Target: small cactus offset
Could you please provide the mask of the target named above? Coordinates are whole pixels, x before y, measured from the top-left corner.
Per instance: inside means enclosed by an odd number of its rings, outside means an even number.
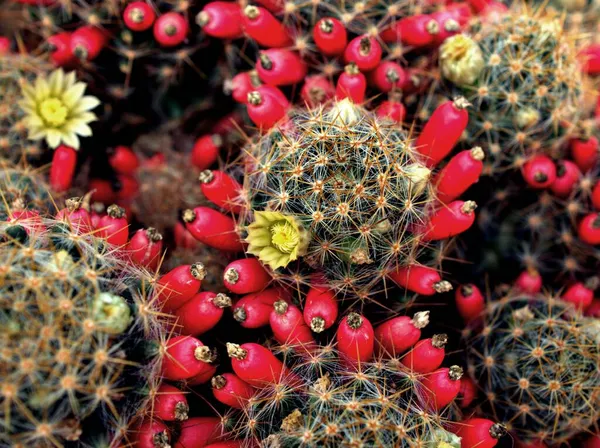
[[[344,100],[327,107],[320,107],[308,112],[300,110],[295,111],[288,122],[245,147],[247,164],[244,188],[249,194],[249,216],[242,216],[242,224],[248,224],[246,241],[250,244],[247,250],[273,269],[283,268],[301,259],[314,270],[324,272],[332,287],[344,293],[353,292],[360,295],[377,285],[393,266],[410,264],[415,260],[423,246],[419,241],[419,226],[430,210],[433,199],[432,188],[429,181],[430,171],[419,159],[407,134],[388,122],[381,121],[361,107]]]
[[[507,168],[520,168],[527,158],[534,153],[541,152],[551,155],[559,155],[566,137],[576,134],[581,101],[584,95],[582,77],[577,57],[577,38],[565,30],[559,18],[541,9],[534,11],[522,11],[504,15],[496,21],[476,22],[470,30],[471,35],[461,34],[448,38],[440,47],[440,70],[450,88],[466,96],[473,106],[470,110],[470,119],[466,137],[468,142],[480,145],[490,154],[494,169]]]
[[[161,315],[154,309],[146,289],[151,276],[145,271],[126,263],[106,241],[76,229],[69,222],[32,215],[15,224],[6,222],[0,225],[3,241],[0,245],[0,339],[2,347],[0,368],[2,405],[0,412],[3,428],[0,443],[4,446],[61,446],[70,442],[94,444],[124,437],[133,417],[144,410],[146,391],[159,380],[157,360],[144,355],[152,341],[161,339]]]
[[[560,445],[578,433],[585,431],[600,417],[600,389],[598,331],[597,322],[580,316],[572,306],[553,297],[517,295],[508,295],[490,304],[484,315],[483,327],[468,338],[468,367],[470,375],[483,390],[484,403],[482,407],[489,417],[505,424],[518,439],[526,443],[540,441],[549,445]]]

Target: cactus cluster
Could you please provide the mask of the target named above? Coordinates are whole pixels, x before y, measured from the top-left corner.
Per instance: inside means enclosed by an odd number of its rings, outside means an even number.
[[[254,222],[247,228],[249,251],[263,258],[268,265],[277,268],[299,259],[316,271],[323,271],[330,285],[344,293],[351,292],[363,295],[380,282],[393,266],[414,263],[423,245],[419,240],[419,225],[428,213],[433,197],[429,180],[430,170],[420,162],[407,134],[389,122],[380,120],[363,108],[345,100],[329,106],[319,107],[310,111],[296,110],[288,122],[272,130],[245,148],[246,170],[243,187],[248,194],[249,210],[256,216],[242,216],[242,224]],[[266,227],[271,241],[265,240],[254,227]],[[289,236],[289,244],[284,243],[286,227],[295,236]],[[269,214],[263,222],[256,214]],[[286,219],[294,221],[295,231]],[[280,232],[281,242],[275,241]],[[278,255],[286,261],[280,263]],[[269,258],[272,251],[276,258]]]
[[[476,22],[470,30],[471,35],[461,34],[448,38],[440,48],[440,68],[448,88],[460,91],[472,103],[467,139],[468,143],[476,143],[490,153],[494,170],[505,168],[519,168],[530,155],[541,152],[551,155],[560,155],[565,138],[581,131],[577,129],[580,106],[584,95],[582,77],[577,59],[577,37],[566,31],[558,17],[541,9],[535,12],[529,11],[504,15],[497,21]]]
[[[423,406],[419,396],[420,378],[396,360],[381,359],[356,366],[349,365],[344,358],[332,345],[327,345],[292,351],[287,347],[274,347],[274,351],[283,353],[287,370],[277,383],[258,386],[254,394],[239,411],[234,411],[225,417],[231,427],[227,435],[244,440],[249,447],[253,443],[261,443],[267,447],[292,447],[309,446],[332,447],[341,446],[388,447],[460,447],[459,438],[444,429],[444,413],[430,410]],[[235,344],[228,344],[228,351],[231,357],[240,356],[244,350]],[[221,377],[217,376],[212,379],[212,387],[220,387]]]
[[[102,438],[122,437],[132,417],[143,410],[145,390],[157,377],[157,361],[144,357],[145,346],[160,335],[160,317],[147,299],[146,290],[150,277],[146,272],[125,263],[110,245],[101,239],[75,231],[68,222],[38,217],[16,223],[1,223],[0,228],[4,240],[0,245],[1,297],[0,301],[1,385],[2,406],[0,412],[3,428],[0,443],[4,446],[61,446],[68,442],[100,443]]]
[[[485,400],[484,409],[487,414],[504,423],[523,442],[541,441],[554,445],[564,443],[577,433],[585,431],[600,417],[600,381],[599,368],[598,327],[594,320],[581,317],[573,307],[552,297],[518,295],[510,294],[490,304],[483,317],[482,328],[470,336],[468,342],[468,372],[483,390]]]

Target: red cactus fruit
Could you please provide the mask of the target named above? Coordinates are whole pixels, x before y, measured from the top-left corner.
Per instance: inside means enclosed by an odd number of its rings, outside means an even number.
[[[276,48],[272,48],[262,51],[259,56],[259,59],[256,65],[256,69],[261,80],[267,84],[277,86],[296,84],[301,82],[307,74],[307,66],[298,53],[287,49]]]
[[[416,265],[399,267],[389,273],[388,277],[400,286],[407,289],[412,292],[423,295],[432,295],[445,292],[452,290],[452,285],[447,281],[443,280],[437,270],[426,266]]]
[[[222,317],[224,312],[224,308],[231,307],[232,303],[231,299],[227,296],[223,294],[216,294],[212,292],[204,291],[195,295],[189,300],[172,313],[177,319],[177,331],[185,335],[189,335],[198,336],[205,333],[215,327]]]
[[[596,137],[592,137],[585,139],[574,139],[570,141],[570,149],[572,158],[581,170],[582,172],[586,172],[597,166],[600,155],[599,150],[599,143]]]
[[[499,439],[506,434],[506,428],[502,425],[487,419],[474,417],[466,420],[457,425],[456,433],[461,439],[461,448],[491,448],[495,447]]]
[[[223,143],[222,138],[216,134],[211,135],[204,135],[197,139],[191,153],[191,162],[193,165],[201,170],[205,170],[215,163],[218,157],[220,149]]]
[[[247,343],[240,345],[231,343],[227,343],[227,350],[228,354],[231,359],[232,366],[237,376],[248,384],[259,387],[268,384],[276,384],[284,380],[285,368],[282,362],[276,358],[274,354],[267,348],[259,344],[253,343]]]
[[[459,313],[465,322],[469,323],[479,317],[484,310],[485,306],[485,300],[479,288],[471,283],[458,287],[455,293],[455,302]]]
[[[317,47],[321,53],[327,56],[337,56],[343,53],[347,44],[347,32],[343,24],[337,19],[330,17],[324,17],[316,23],[313,29],[313,38]]]
[[[184,210],[183,217],[187,230],[199,241],[207,245],[221,250],[235,252],[240,252],[244,250],[244,243],[240,240],[236,230],[236,225],[234,219],[208,207],[197,207],[192,210]]]
[[[561,297],[562,300],[573,304],[577,308],[581,310],[586,310],[592,303],[594,299],[594,292],[597,288],[599,284],[599,280],[598,277],[591,277],[585,282],[578,282],[568,287]]]
[[[187,420],[181,424],[179,437],[174,447],[175,448],[204,447],[220,438],[224,432],[220,418],[214,417],[194,417]]]
[[[240,201],[240,196],[242,188],[240,184],[225,172],[217,170],[203,170],[199,176],[200,186],[205,197],[217,206],[226,211],[234,213],[239,213],[243,210],[243,206]]]
[[[185,393],[173,386],[168,384],[162,384],[155,393],[153,403],[151,409],[152,413],[152,417],[156,417],[164,421],[183,421],[188,419],[188,415],[189,409]]]
[[[120,145],[109,151],[109,163],[114,170],[118,173],[128,175],[134,175],[140,164],[139,160],[136,154],[127,146]]]
[[[172,337],[167,340],[163,348],[164,353],[161,366],[161,374],[165,379],[172,380],[181,380],[193,377],[198,375],[204,371],[213,367],[211,364],[214,361],[215,357],[211,349],[203,344],[200,340],[187,335]]]
[[[270,314],[269,322],[275,339],[282,345],[295,346],[311,347],[315,342],[310,328],[305,323],[303,319],[302,313],[298,307],[289,304],[283,300],[273,303],[273,308]]]
[[[556,166],[550,158],[542,154],[538,154],[529,159],[522,167],[522,175],[529,186],[536,189],[540,189],[549,188],[556,179],[557,174],[556,171]]]
[[[432,372],[440,367],[443,362],[445,355],[445,351],[444,346],[446,345],[448,338],[446,334],[438,334],[430,338],[418,341],[414,347],[400,360],[401,363],[414,372],[423,374]]]
[[[241,7],[237,2],[221,1],[214,1],[205,5],[200,13],[196,17],[196,22],[207,35],[217,38],[226,39],[236,39],[243,36]]]
[[[304,84],[300,92],[301,99],[311,108],[326,102],[335,96],[335,88],[330,80],[325,76],[319,75],[306,76]]]
[[[179,45],[184,42],[189,31],[189,25],[187,19],[182,14],[172,11],[161,15],[154,23],[153,32],[155,40],[163,47],[171,47]]]
[[[337,332],[336,331],[337,348],[341,354],[350,361],[358,364],[367,362],[372,358],[374,350],[375,336],[373,328],[370,322],[363,316],[355,312],[351,312],[341,320]]]
[[[541,291],[543,279],[542,278],[538,271],[532,268],[529,268],[522,272],[519,276],[515,282],[515,287],[519,290],[525,293],[531,294],[535,294]]]
[[[270,315],[273,308],[274,303],[280,300],[289,301],[289,296],[282,288],[270,288],[257,293],[249,294],[241,298],[235,305],[233,312],[234,317],[240,324],[243,328],[258,328],[269,324]]]
[[[402,103],[399,98],[394,98],[392,95],[389,100],[383,101],[376,110],[376,115],[381,119],[388,119],[400,125],[403,122],[406,115],[406,108]]]
[[[360,71],[356,64],[352,63],[345,66],[343,73],[339,76],[336,87],[336,96],[338,100],[347,98],[351,99],[354,103],[358,104],[362,103],[365,99],[367,84],[366,77]]]
[[[456,398],[460,391],[461,387],[461,380],[463,373],[463,369],[458,366],[454,365],[449,368],[441,368],[425,376],[422,381],[423,391],[423,401],[425,405],[435,410],[440,410],[452,402]]]
[[[126,252],[132,261],[137,264],[146,267],[151,270],[156,270],[161,260],[161,256],[163,247],[162,235],[152,227],[147,229],[140,229],[132,236],[126,248]]]
[[[443,203],[448,203],[457,198],[467,190],[471,186],[477,182],[483,170],[484,151],[479,147],[472,148],[474,149],[462,151],[453,156],[440,172],[436,176],[433,183],[436,187],[436,192],[438,200]]]
[[[379,354],[385,354],[391,357],[396,357],[412,347],[418,342],[421,336],[421,329],[428,325],[429,321],[429,311],[416,312],[413,317],[403,316],[396,317],[386,321],[375,328],[375,338],[377,350]]]
[[[470,228],[474,222],[475,218],[475,213],[476,203],[473,201],[454,201],[440,208],[431,216],[429,221],[424,230],[423,237],[423,241],[433,241],[450,238],[464,232]]]
[[[122,247],[127,244],[128,236],[128,222],[126,218],[126,214],[124,209],[114,204],[107,208],[107,214],[100,219],[97,230],[96,235],[106,240],[110,244],[115,246]]]
[[[138,32],[150,29],[156,19],[156,15],[152,7],[147,3],[143,1],[135,1],[128,4],[123,13],[123,20],[125,24],[130,30]]]
[[[578,235],[581,240],[586,243],[592,245],[596,245],[600,244],[600,213],[590,213],[583,218],[580,222],[578,226]]]
[[[381,61],[382,55],[382,48],[378,41],[373,36],[363,35],[355,38],[349,42],[344,51],[344,59],[346,64],[353,63],[362,71],[369,71],[375,69]]]
[[[173,269],[158,279],[155,288],[157,301],[162,305],[164,311],[173,311],[180,307],[192,298],[199,290],[206,273],[205,266],[201,263],[196,263],[191,265],[182,265]]]
[[[292,45],[293,41],[287,28],[272,15],[267,9],[253,5],[249,5],[245,7],[241,16],[242,24],[245,33],[261,46],[271,48],[277,48],[286,47]]]
[[[566,198],[573,192],[574,188],[581,176],[581,172],[579,168],[575,163],[568,160],[562,160],[557,163],[556,172],[556,178],[550,186],[551,191],[558,197],[562,198]]]
[[[75,58],[71,48],[71,32],[64,31],[53,35],[47,38],[46,41],[50,54],[50,58],[53,64],[59,67],[67,66],[73,63]]]
[[[70,52],[78,59],[84,61],[90,61],[95,59],[105,47],[107,43],[107,38],[104,32],[98,28],[91,26],[84,26],[75,30],[70,37]]]
[[[65,145],[60,145],[54,152],[49,175],[50,185],[54,191],[59,192],[67,191],[71,186],[77,161],[77,150]]]
[[[330,290],[313,286],[309,290],[305,300],[303,314],[305,323],[310,327],[312,331],[319,333],[333,326],[338,316],[338,304],[335,298],[335,294]]]
[[[159,420],[146,420],[133,430],[133,445],[137,448],[170,448],[170,443],[171,435],[167,426]]]
[[[477,386],[472,379],[467,376],[463,376],[461,379],[461,388],[459,394],[460,399],[459,406],[464,409],[469,407],[470,405],[475,399],[477,395]]]
[[[255,391],[253,387],[245,382],[235,374],[231,373],[225,373],[215,376],[211,380],[211,384],[214,397],[219,401],[233,408],[240,409],[244,408],[247,402],[253,395]]]
[[[262,263],[257,258],[245,258],[231,262],[224,270],[223,278],[225,287],[235,294],[247,294],[260,291],[266,288],[272,279],[270,275],[265,269]]]
[[[399,90],[406,81],[406,74],[403,68],[398,63],[391,61],[381,61],[371,73],[370,71],[369,79],[371,84],[380,91],[386,93],[395,90]]]

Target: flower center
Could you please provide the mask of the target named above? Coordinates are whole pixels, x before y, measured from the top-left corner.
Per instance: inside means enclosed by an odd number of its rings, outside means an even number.
[[[289,254],[295,249],[299,242],[299,234],[289,222],[278,222],[271,226],[270,230],[272,235],[271,242],[277,249],[283,253]]]
[[[453,41],[451,46],[446,49],[448,57],[453,61],[457,61],[465,57],[468,51],[471,47],[471,43],[469,40],[459,37]]]
[[[41,103],[40,108],[40,114],[46,123],[51,126],[58,127],[64,124],[66,121],[68,113],[68,109],[65,106],[62,101],[56,98],[48,98]]]

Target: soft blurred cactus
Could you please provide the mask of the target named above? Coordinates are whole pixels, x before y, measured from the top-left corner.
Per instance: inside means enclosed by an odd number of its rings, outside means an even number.
[[[483,327],[469,338],[468,357],[469,372],[475,381],[483,390],[486,401],[482,408],[491,418],[504,423],[523,442],[542,441],[551,445],[561,445],[574,435],[587,429],[600,417],[600,349],[596,340],[598,330],[592,319],[584,319],[569,305],[551,297],[541,296],[533,297],[518,295],[510,295],[490,304],[483,318]]]
[[[99,440],[123,437],[132,417],[143,410],[147,391],[157,379],[157,361],[144,356],[146,344],[161,337],[160,315],[153,307],[146,290],[147,282],[151,277],[144,271],[125,263],[112,248],[101,239],[73,231],[68,223],[39,217],[16,224],[5,223],[0,225],[3,241],[0,246],[0,384],[2,433],[0,443],[4,446],[61,446],[68,442],[92,444]]]

